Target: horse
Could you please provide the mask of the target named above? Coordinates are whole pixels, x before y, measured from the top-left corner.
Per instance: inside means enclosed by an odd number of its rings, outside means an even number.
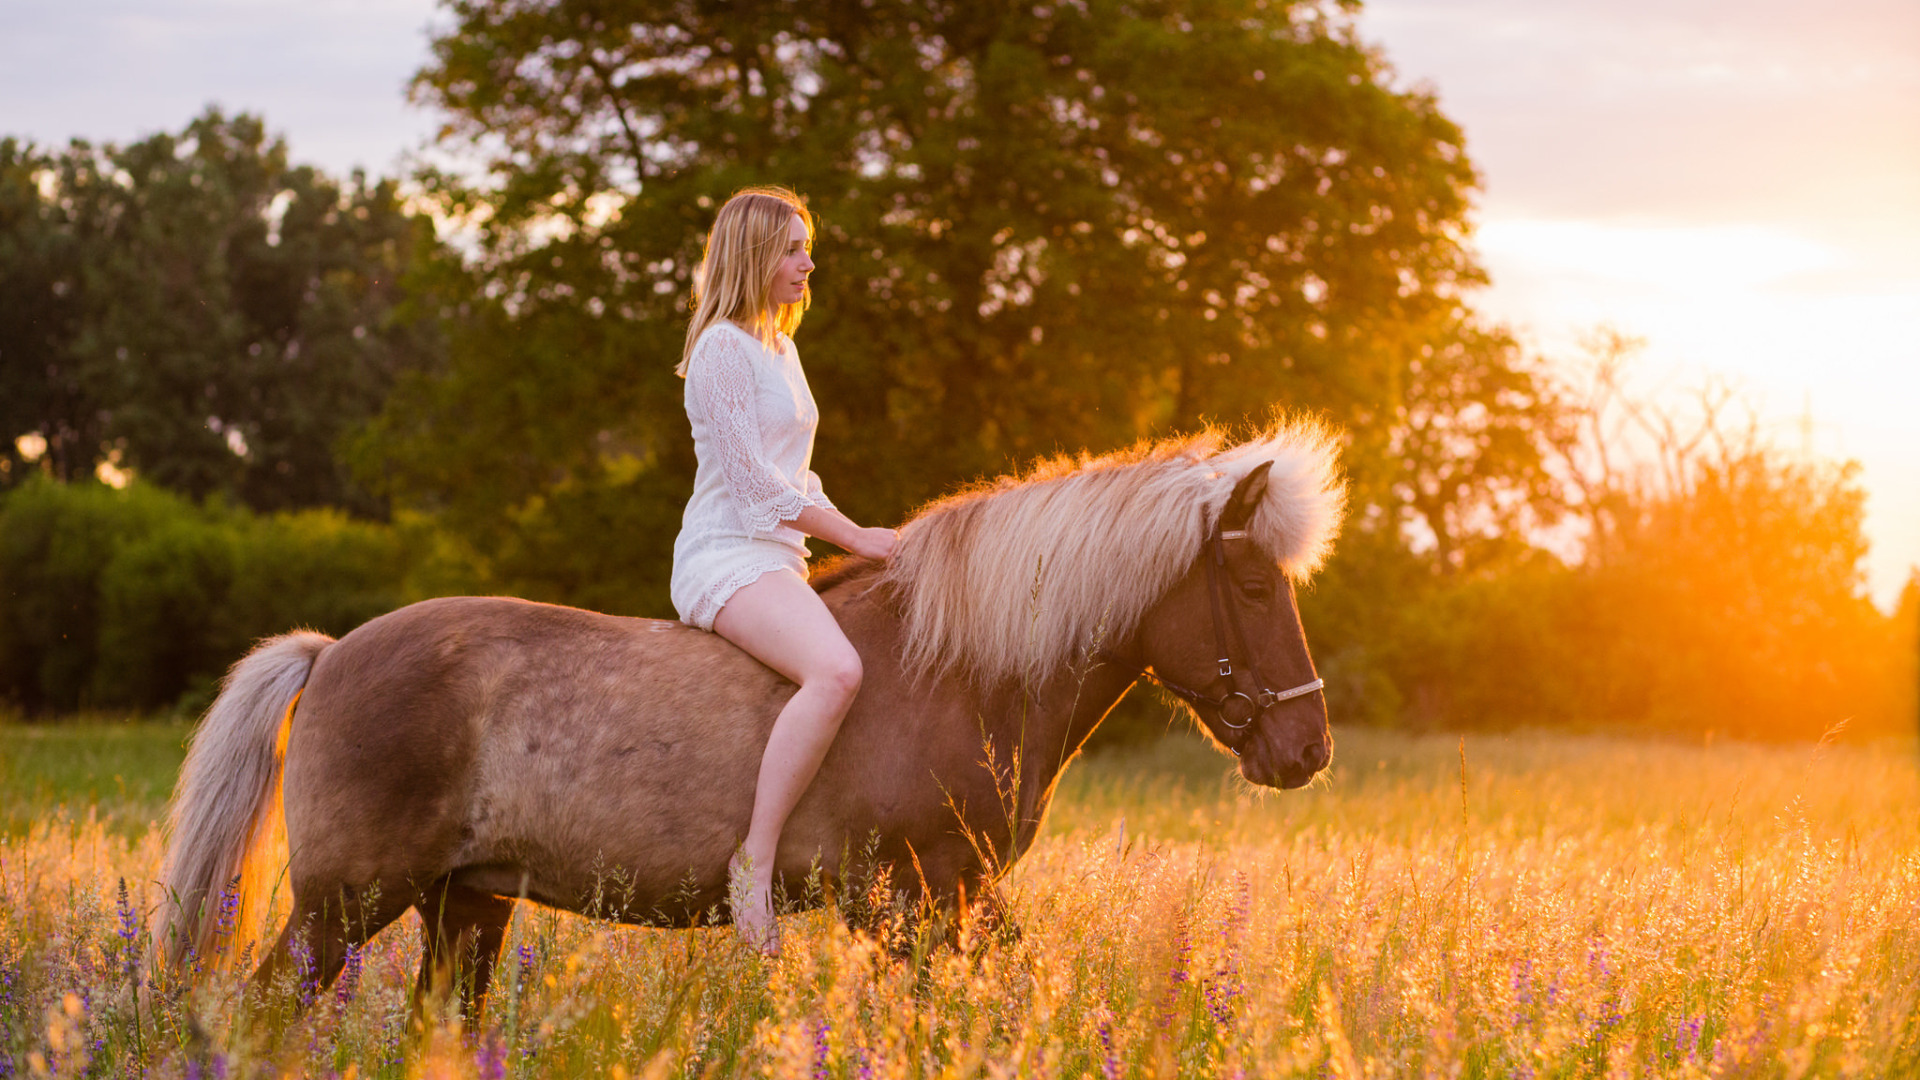
[[[747,829],[759,763],[773,718],[796,688],[720,637],[680,624],[504,598],[426,599],[370,620],[337,640],[306,630],[267,639],[234,665],[193,736],[170,807],[162,881],[168,899],[154,937],[163,964],[209,953],[219,923],[241,918],[284,873],[292,914],[252,977],[257,986],[290,969],[325,988],[356,948],[413,907],[426,930],[417,993],[445,984],[459,960],[463,1002],[478,1011],[515,905],[522,900],[646,925],[680,927],[726,922],[727,862]],[[848,558],[813,581],[863,660],[865,679],[819,772],[784,828],[775,873],[784,895],[808,904],[866,877],[927,911],[965,914],[993,900],[993,882],[1033,844],[1062,771],[1115,703],[1143,676],[1179,698],[1253,785],[1296,789],[1331,762],[1327,709],[1298,615],[1294,585],[1325,560],[1345,506],[1333,437],[1320,424],[1282,419],[1235,444],[1213,429],[1101,456],[1058,457],[928,504],[910,519],[886,564]],[[288,861],[277,866],[261,849],[283,824]]]

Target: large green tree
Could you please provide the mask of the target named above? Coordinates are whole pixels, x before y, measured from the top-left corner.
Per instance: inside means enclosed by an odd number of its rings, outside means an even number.
[[[28,471],[13,442],[29,432],[45,440],[44,465],[60,479],[86,476],[104,459],[194,497],[222,491],[259,509],[334,504],[376,513],[381,507],[355,486],[335,454],[337,441],[379,409],[398,371],[428,363],[436,348],[433,324],[402,306],[401,278],[433,238],[428,222],[405,211],[394,182],[371,183],[358,174],[344,183],[288,160],[288,149],[255,118],[208,111],[177,134],[159,134],[126,146],[75,144],[55,153],[8,140],[0,143],[0,427],[12,479]]]
[[[675,363],[701,237],[719,200],[747,183],[784,182],[808,194],[824,222],[802,351],[824,413],[817,461],[836,499],[858,517],[884,522],[955,482],[1060,448],[1103,447],[1212,420],[1260,419],[1277,406],[1322,411],[1352,433],[1351,466],[1389,533],[1413,518],[1465,520],[1442,505],[1409,509],[1405,430],[1422,357],[1470,354],[1502,370],[1474,385],[1507,388],[1466,403],[1443,398],[1418,408],[1499,412],[1532,407],[1510,343],[1472,323],[1460,296],[1481,277],[1463,240],[1474,175],[1457,129],[1425,94],[1396,89],[1381,57],[1355,38],[1346,5],[1235,0],[1071,3],[729,2],[455,0],[415,94],[447,115],[443,147],[462,163],[432,183],[445,211],[472,225],[469,300],[446,372],[397,396],[362,457],[400,497],[450,514],[503,579],[566,596],[664,561],[691,466]],[[1479,500],[1538,466],[1521,451],[1486,469],[1428,460],[1414,470],[1474,478],[1426,492],[1432,499]],[[594,561],[573,527],[618,529],[611,561]],[[1490,444],[1472,439],[1420,441],[1420,453],[1477,456]],[[659,592],[642,590],[630,604],[658,606]]]

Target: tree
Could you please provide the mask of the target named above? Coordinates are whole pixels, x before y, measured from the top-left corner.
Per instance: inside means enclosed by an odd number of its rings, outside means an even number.
[[[335,442],[377,410],[397,373],[430,361],[435,348],[431,325],[401,305],[401,280],[432,236],[429,224],[405,211],[393,181],[371,184],[358,173],[344,186],[309,167],[289,165],[285,144],[268,138],[259,119],[208,111],[177,135],[159,134],[122,148],[76,142],[57,155],[9,141],[0,145],[0,281],[8,286],[0,311],[0,405],[7,438],[32,431],[46,440],[48,470],[63,479],[85,476],[103,459],[195,497],[224,491],[257,508],[337,504],[376,514],[380,509],[335,460]],[[7,475],[23,472],[16,452]]]
[[[1451,574],[1525,549],[1539,529],[1557,523],[1566,502],[1560,479],[1551,471],[1551,448],[1562,443],[1572,415],[1556,380],[1543,367],[1525,360],[1509,333],[1448,311],[1443,326],[1415,330],[1412,360],[1404,368],[1405,388],[1394,422],[1389,452],[1399,465],[1393,500],[1403,511],[1391,524],[1412,532],[1418,543],[1431,542],[1431,566]]]
[[[1798,459],[1768,445],[1756,417],[1730,389],[1710,384],[1687,400],[1634,391],[1627,367],[1637,344],[1616,333],[1600,333],[1589,362],[1541,392],[1558,402],[1559,422],[1544,429],[1554,448],[1543,463],[1581,530],[1582,550],[1558,558],[1537,547],[1462,566],[1460,572],[1425,589],[1407,588],[1385,633],[1393,688],[1416,719],[1443,724],[1619,723],[1669,730],[1812,739],[1844,719],[1856,733],[1899,731],[1912,721],[1911,646],[1902,642],[1902,624],[1876,610],[1865,593],[1864,495],[1857,464]]]
[[[1358,41],[1341,5],[1252,1],[1041,4],[551,2],[457,0],[414,94],[447,114],[445,148],[463,169],[429,178],[443,211],[473,227],[472,300],[445,374],[394,400],[360,459],[402,499],[491,529],[476,542],[487,558],[520,545],[558,490],[625,505],[643,474],[660,502],[625,557],[664,560],[691,471],[675,362],[700,241],[718,200],[749,182],[785,182],[810,195],[822,218],[816,300],[800,344],[825,415],[817,458],[837,500],[857,517],[885,521],[954,483],[1060,447],[1105,447],[1210,421],[1261,419],[1276,405],[1324,412],[1354,432],[1350,460],[1366,491],[1393,500],[1409,366],[1464,321],[1460,295],[1481,276],[1463,241],[1472,173],[1459,132],[1426,94],[1391,89],[1385,61]],[[1476,354],[1495,367],[1513,357],[1496,348]]]
[[[8,486],[24,477],[26,462],[14,445],[14,437],[32,432],[44,442],[38,454],[44,468],[62,481],[90,473],[103,441],[97,412],[82,387],[71,353],[83,313],[78,286],[82,265],[79,237],[52,212],[42,184],[58,167],[51,156],[11,137],[0,141],[0,486]]]

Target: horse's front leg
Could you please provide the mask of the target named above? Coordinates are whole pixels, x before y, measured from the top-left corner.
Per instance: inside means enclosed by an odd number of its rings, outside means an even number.
[[[957,950],[963,950],[976,958],[989,947],[1011,948],[1022,940],[1024,931],[1014,916],[1004,893],[995,882],[981,882],[976,886],[977,893],[969,895],[967,903],[960,908],[949,935],[949,944]]]

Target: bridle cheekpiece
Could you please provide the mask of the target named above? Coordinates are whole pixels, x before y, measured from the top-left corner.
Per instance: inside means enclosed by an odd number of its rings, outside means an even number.
[[[1229,690],[1216,698],[1168,680],[1143,665],[1137,671],[1190,704],[1215,737],[1238,757],[1252,725],[1274,705],[1324,690],[1324,680],[1319,678],[1280,692],[1269,688],[1248,645],[1238,607],[1233,601],[1224,571],[1226,542],[1247,539],[1246,529],[1223,530],[1218,520],[1209,534],[1204,555],[1219,676],[1229,680]],[[1253,680],[1254,690],[1251,694],[1238,688],[1239,682],[1227,633],[1230,625],[1233,645],[1248,659],[1245,667]]]

